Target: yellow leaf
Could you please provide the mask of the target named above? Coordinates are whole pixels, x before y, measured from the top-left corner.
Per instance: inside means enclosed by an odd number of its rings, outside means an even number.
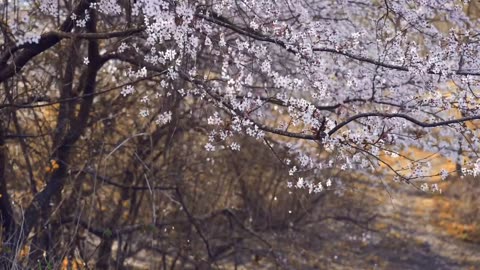
[[[68,270],[68,266],[69,262],[67,258],[64,258],[62,262],[62,265],[61,270]]]

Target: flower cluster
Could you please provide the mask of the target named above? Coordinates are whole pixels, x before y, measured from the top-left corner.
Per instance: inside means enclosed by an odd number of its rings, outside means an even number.
[[[90,6],[91,8],[96,9],[105,14],[110,15],[119,15],[121,12],[121,8],[119,4],[118,4],[116,0],[100,0],[99,2],[95,3],[91,3]]]

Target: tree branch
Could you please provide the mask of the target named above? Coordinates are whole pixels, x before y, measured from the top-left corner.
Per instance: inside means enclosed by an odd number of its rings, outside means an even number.
[[[33,43],[19,47],[9,48],[5,51],[4,51],[0,57],[0,82],[3,82],[7,79],[13,76],[18,72],[34,57],[50,48],[60,42],[61,38],[54,34],[50,34],[41,37],[38,43]],[[59,30],[62,32],[70,32],[73,28],[75,24],[70,15],[66,17],[68,18],[64,21]],[[83,14],[85,10],[89,7],[91,0],[81,0],[78,5],[72,13],[77,14]],[[7,65],[8,60],[20,49],[23,50],[12,59],[11,63]]]
[[[361,118],[372,117],[395,118],[401,118],[406,120],[418,126],[426,128],[430,128],[434,127],[445,126],[451,124],[458,124],[469,121],[476,120],[480,120],[480,115],[476,115],[472,116],[455,119],[430,123],[422,122],[410,116],[404,114],[396,113],[390,113],[373,112],[369,113],[364,113],[358,114],[349,118],[343,122],[337,125],[331,130],[327,134],[332,135],[340,129],[345,126],[349,123],[356,120]]]
[[[146,30],[146,27],[140,27],[138,28],[133,28],[122,31],[107,32],[101,33],[74,33],[59,31],[52,31],[45,34],[45,36],[47,36],[51,35],[56,36],[60,38],[68,38],[73,39],[71,38],[82,39],[108,39],[118,37],[123,37],[128,36],[139,33]]]
[[[293,46],[279,39],[272,38],[250,28],[246,28],[240,27],[231,22],[226,18],[214,12],[210,11],[208,12],[213,15],[208,16],[198,13],[196,16],[223,27],[230,29],[239,34],[247,36],[256,40],[275,44],[285,49],[289,52],[295,54],[301,54],[298,50],[294,49]],[[400,66],[372,59],[367,57],[356,55],[352,53],[334,48],[322,47],[315,47],[311,50],[315,52],[326,52],[340,55],[359,61],[388,69],[409,72],[409,68],[405,66]],[[480,76],[480,72],[473,72],[466,70],[457,70],[453,72],[458,75]],[[430,69],[426,72],[429,74],[441,74]]]

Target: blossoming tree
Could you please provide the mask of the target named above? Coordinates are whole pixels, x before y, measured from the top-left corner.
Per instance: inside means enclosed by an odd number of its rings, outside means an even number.
[[[240,137],[249,136],[263,142],[277,157],[291,179],[289,186],[318,192],[336,183],[322,177],[322,171],[331,169],[369,173],[381,170],[386,180],[401,181],[418,188],[436,191],[438,186],[422,184],[424,179],[435,177],[445,178],[453,172],[451,166],[435,171],[430,164],[440,155],[457,163],[461,174],[479,174],[480,165],[477,161],[479,143],[476,125],[480,118],[479,87],[480,82],[478,21],[474,14],[479,7],[472,1],[408,0],[403,1],[341,0],[272,1],[268,0],[234,1],[113,0],[25,1],[4,0],[1,5],[0,81],[3,85],[1,111],[4,119],[11,109],[40,107],[38,101],[59,105],[51,155],[58,164],[45,186],[38,190],[24,213],[24,223],[19,230],[12,217],[12,209],[5,181],[0,184],[0,199],[3,225],[13,243],[24,242],[37,221],[51,213],[48,206],[61,192],[71,168],[73,147],[87,133],[92,109],[103,95],[116,91],[124,99],[134,99],[141,105],[135,118],[155,117],[157,125],[167,125],[176,119],[175,107],[189,108],[191,117],[208,123],[203,144],[205,151],[241,151]],[[55,83],[44,89],[37,89],[24,99],[21,89],[30,83],[23,78],[40,81],[52,72]],[[60,48],[65,51],[63,67],[49,65],[49,52]],[[16,136],[7,133],[9,124],[2,123],[0,143],[6,145]],[[109,74],[113,89],[98,90],[101,74]],[[420,158],[408,150],[415,148],[433,153],[429,158]],[[6,152],[2,149],[1,164],[7,163]],[[2,164],[0,179],[5,178],[6,168]],[[281,149],[287,151],[285,156],[276,153]]]

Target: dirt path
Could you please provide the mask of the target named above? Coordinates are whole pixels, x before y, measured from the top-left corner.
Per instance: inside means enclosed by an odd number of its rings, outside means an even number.
[[[432,269],[480,269],[480,245],[464,241],[448,232],[443,225],[455,225],[453,218],[443,212],[443,205],[452,203],[447,196],[428,194],[413,190],[408,186],[402,185],[394,188],[388,201],[380,205],[380,217],[376,221],[375,228],[380,229],[378,233],[372,233],[374,241],[366,247],[365,252],[375,254],[380,259],[376,266],[381,265],[380,269],[420,269],[425,270]]]

